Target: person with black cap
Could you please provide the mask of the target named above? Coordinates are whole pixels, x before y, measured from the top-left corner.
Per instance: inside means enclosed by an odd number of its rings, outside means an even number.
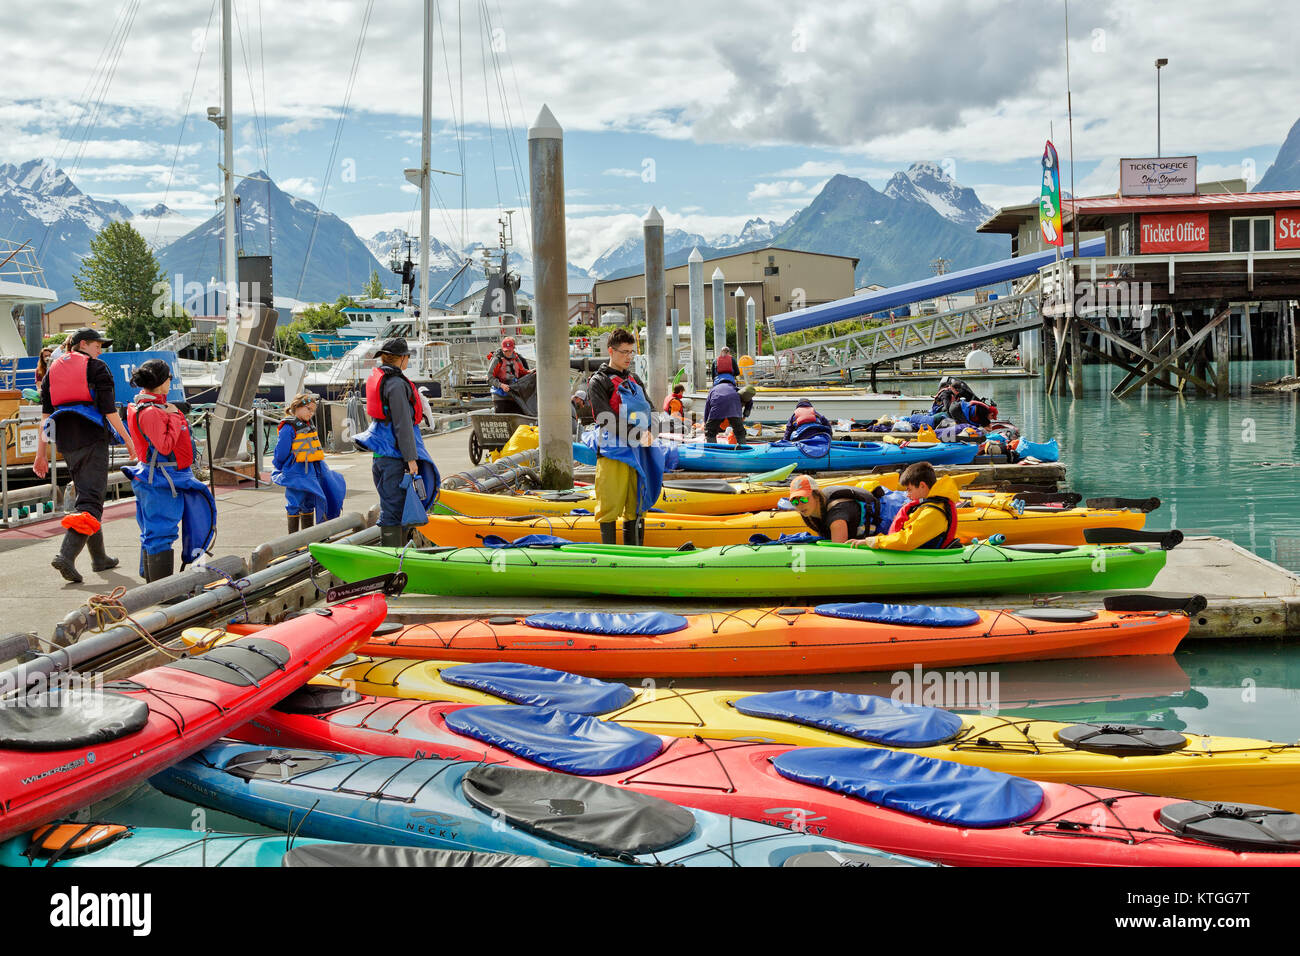
[[[174,572],[174,548],[177,537],[181,538],[181,570],[208,552],[216,536],[217,511],[211,489],[193,475],[191,468],[197,452],[185,415],[166,399],[171,385],[171,369],[164,360],[150,359],[141,364],[132,375],[131,383],[141,389],[127,408],[127,426],[132,439],[143,458],[139,464],[122,468],[132,482],[141,542],[140,573],[147,583],[165,578]]]
[[[118,560],[106,554],[101,525],[108,470],[110,441],[125,444],[133,461],[139,458],[116,407],[114,379],[109,367],[97,357],[112,343],[90,327],[74,332],[67,342],[67,351],[53,359],[41,384],[42,422],[33,469],[39,479],[48,475],[48,440],[53,439],[66,464],[76,491],[76,511],[63,517],[62,524],[67,530],[60,550],[50,564],[69,582],[81,583],[83,579],[74,564],[78,556],[88,545],[92,561],[92,571],[103,572],[118,566]]]
[[[345,479],[326,465],[324,451],[319,439],[315,422],[318,400],[316,394],[305,392],[295,395],[286,408],[286,415],[279,424],[273,459],[272,481],[285,488],[288,533],[314,526],[317,519],[330,520],[340,515],[346,490]]]
[[[367,430],[353,439],[355,444],[373,454],[372,475],[380,500],[381,546],[403,548],[413,525],[404,524],[402,517],[408,489],[413,483],[426,511],[436,499],[440,483],[439,473],[422,440],[418,425],[423,410],[417,387],[403,374],[411,359],[407,342],[402,338],[393,338],[383,343],[378,352],[379,362],[365,383],[366,410],[373,423]]]

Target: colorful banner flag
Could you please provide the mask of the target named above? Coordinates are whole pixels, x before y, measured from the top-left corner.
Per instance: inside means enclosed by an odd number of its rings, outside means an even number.
[[[1046,144],[1042,160],[1043,175],[1040,202],[1040,225],[1045,242],[1058,246],[1063,246],[1063,235],[1058,155],[1050,139]]]

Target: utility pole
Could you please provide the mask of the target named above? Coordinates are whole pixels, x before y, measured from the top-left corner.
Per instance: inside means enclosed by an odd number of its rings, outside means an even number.
[[[667,353],[664,253],[664,219],[652,205],[643,222],[645,277],[645,314],[647,329],[647,359],[649,366],[648,386],[651,405],[655,411],[661,409],[667,396],[669,375]]]

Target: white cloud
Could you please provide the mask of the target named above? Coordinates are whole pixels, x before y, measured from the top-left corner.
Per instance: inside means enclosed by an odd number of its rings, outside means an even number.
[[[277,181],[277,185],[285,192],[302,198],[313,199],[318,195],[319,189],[315,177],[288,177]]]
[[[642,175],[640,171],[626,168],[610,168],[603,171],[601,175],[628,178],[639,179]]]

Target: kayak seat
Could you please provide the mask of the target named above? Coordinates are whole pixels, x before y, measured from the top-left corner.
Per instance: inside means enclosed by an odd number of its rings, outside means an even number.
[[[816,614],[827,617],[882,624],[931,627],[964,627],[980,623],[980,614],[972,609],[957,607],[887,604],[868,602],[853,603],[826,603],[813,608]]]
[[[331,712],[345,706],[357,703],[362,697],[355,689],[340,686],[306,684],[276,704],[273,709],[282,713],[314,716]]]
[[[248,781],[259,780],[286,781],[298,775],[338,765],[338,759],[332,755],[308,750],[298,751],[291,750],[255,749],[236,754],[222,769],[232,775]]]
[[[1160,823],[1175,833],[1208,843],[1237,851],[1300,851],[1300,814],[1252,804],[1215,803],[1207,801],[1187,801],[1162,807],[1158,818]]]
[[[1040,808],[1045,794],[1036,782],[983,768],[912,754],[868,748],[796,748],[777,755],[772,762],[777,772],[787,779],[858,798],[887,809],[949,825],[972,828],[997,828],[1030,818]]]
[[[255,686],[275,672],[284,670],[290,659],[288,648],[278,642],[256,637],[245,637],[210,650],[198,657],[181,659],[164,666],[170,668],[194,673],[210,679],[237,686]]]
[[[524,625],[535,628],[601,635],[660,635],[672,633],[685,629],[689,624],[684,616],[663,612],[618,613],[614,612],[569,612],[561,611],[530,615],[524,619]]]
[[[872,743],[896,747],[928,747],[952,739],[962,730],[962,719],[956,715],[938,708],[900,703],[878,696],[849,694],[830,691],[793,690],[756,694],[738,698],[732,704],[738,712],[746,715],[809,726]]]
[[[625,706],[633,700],[634,692],[627,684],[606,682],[540,666],[509,662],[490,662],[463,664],[444,668],[439,676],[449,684],[478,690],[515,703],[543,707],[554,707],[574,714],[585,715],[605,714]]]
[[[1085,609],[1058,607],[1046,607],[1044,608],[1034,608],[1018,609],[1014,611],[1015,617],[1057,623],[1084,623],[1098,618],[1097,612]]]
[[[480,764],[467,772],[461,782],[463,794],[472,805],[516,828],[578,849],[607,856],[637,855],[658,852],[679,844],[695,831],[696,819],[691,811],[663,799],[576,777],[494,764]]]
[[[445,719],[447,727],[457,733],[493,745],[546,768],[572,774],[597,776],[625,771],[645,764],[662,752],[662,740],[654,735],[589,716],[574,714],[553,708],[507,706],[473,706],[450,712]]]
[[[1068,726],[1057,732],[1056,737],[1065,746],[1082,751],[1120,756],[1136,756],[1166,754],[1183,749],[1187,744],[1187,739],[1182,734],[1161,728],[1139,725],[1083,723]]]
[[[148,705],[142,700],[117,693],[67,689],[52,689],[31,694],[0,707],[0,748],[24,751],[57,751],[105,743],[136,733],[146,726],[150,713]]]

